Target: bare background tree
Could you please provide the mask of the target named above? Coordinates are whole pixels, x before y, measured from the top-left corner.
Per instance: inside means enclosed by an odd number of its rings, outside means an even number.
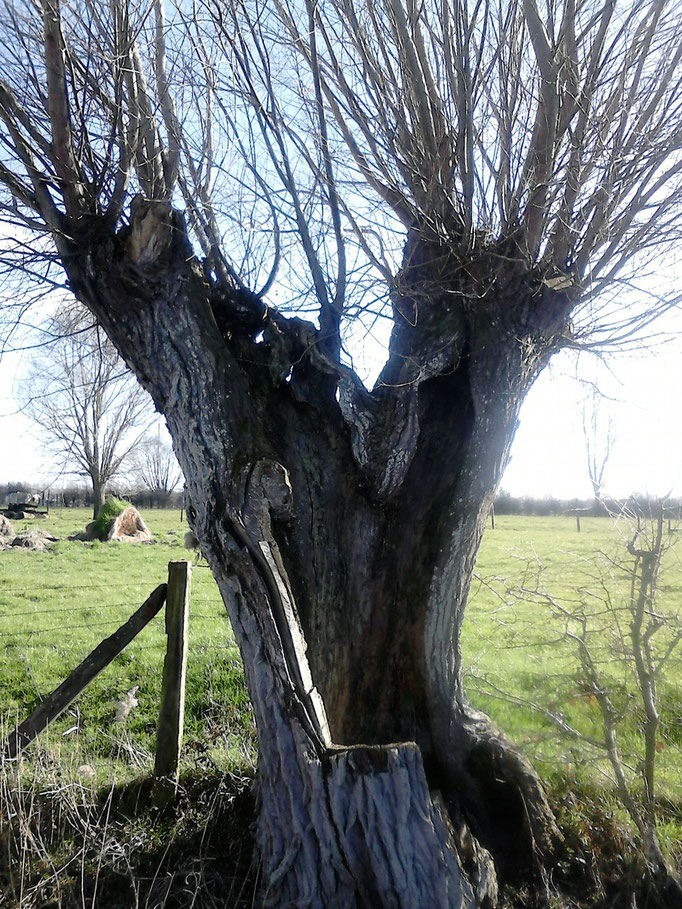
[[[182,476],[171,446],[160,438],[159,434],[144,438],[136,448],[132,461],[132,473],[137,484],[153,495],[159,505],[165,504],[181,481]]]
[[[556,688],[545,702],[526,701],[524,705],[551,723],[563,737],[573,743],[570,749],[576,762],[597,761],[611,781],[617,798],[629,816],[650,873],[643,899],[648,903],[674,906],[682,900],[682,879],[662,850],[658,832],[658,815],[662,813],[657,783],[665,750],[680,749],[673,722],[663,720],[662,704],[675,705],[681,664],[682,614],[676,598],[662,581],[665,572],[678,557],[675,549],[679,542],[679,508],[662,501],[654,503],[640,502],[612,514],[618,543],[595,553],[591,578],[568,595],[558,596],[548,585],[540,560],[527,564],[519,584],[507,584],[505,579],[492,578],[490,588],[513,613],[518,605],[531,603],[538,608],[530,620],[536,625],[538,613],[550,611],[552,639],[556,628],[571,646],[576,663],[554,677]],[[481,693],[522,705],[523,699],[500,690],[489,678],[478,678]],[[531,631],[523,631],[524,620],[517,617],[516,647]],[[580,708],[586,702],[595,706],[591,715]]]
[[[604,398],[596,385],[591,385],[581,407],[582,427],[588,475],[593,491],[595,509],[598,509],[602,497],[605,473],[614,446],[614,433],[611,415],[606,411]]]
[[[682,624],[679,605],[663,602],[658,590],[663,559],[676,539],[666,531],[664,502],[659,504],[653,517],[632,521],[631,535],[624,545],[628,556],[621,554],[604,562],[612,575],[618,575],[621,596],[610,597],[605,583],[591,595],[584,593],[578,608],[567,608],[556,601],[552,602],[553,611],[563,624],[567,638],[574,643],[588,692],[595,698],[600,708],[604,747],[611,767],[618,795],[641,839],[642,848],[653,871],[654,884],[661,889],[664,900],[671,905],[682,902],[682,882],[678,870],[671,867],[661,848],[657,831],[657,756],[664,746],[661,732],[660,695],[666,681],[671,682],[679,665],[679,646],[682,639]],[[640,747],[634,761],[629,760],[619,739],[619,731],[627,714],[634,710],[640,714]],[[622,687],[629,693],[634,690],[636,698],[623,706]],[[608,667],[614,660],[620,667],[615,679]],[[643,795],[639,800],[635,793],[639,782]]]
[[[165,416],[186,481],[191,524],[219,584],[242,654],[260,739],[258,844],[262,855],[265,899],[284,906],[483,906],[496,902],[497,876],[537,881],[552,854],[557,831],[538,778],[526,760],[466,701],[459,635],[483,524],[509,452],[522,399],[552,354],[567,346],[626,343],[678,298],[625,296],[622,289],[680,237],[682,23],[673,2],[596,0],[441,2],[402,0],[288,0],[137,4],[14,0],[4,6],[0,89],[2,212],[24,239],[3,260],[41,280],[63,281],[97,318]],[[380,318],[392,329],[385,366],[370,391],[352,367],[343,341]]]
[[[70,473],[86,478],[92,486],[95,518],[104,504],[107,485],[132,463],[131,458],[138,448],[152,418],[148,396],[126,368],[110,340],[92,324],[92,319],[74,306],[62,307],[50,320],[49,327],[55,339],[47,346],[38,348],[23,386],[26,412],[36,423],[48,449],[54,454],[54,473]]]

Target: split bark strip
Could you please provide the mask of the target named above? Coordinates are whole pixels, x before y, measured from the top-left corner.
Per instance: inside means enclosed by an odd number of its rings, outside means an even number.
[[[167,584],[161,584],[152,593],[142,606],[120,627],[109,637],[100,643],[82,662],[31,714],[8,738],[4,750],[7,757],[13,759],[44,729],[68,707],[85,688],[136,636],[162,608],[166,598]]]
[[[154,775],[153,801],[158,807],[162,807],[174,799],[176,793],[184,722],[185,690],[188,647],[188,623],[191,580],[191,566],[188,561],[169,561],[168,572],[168,588],[166,604],[166,623],[167,647],[163,669],[161,701],[158,723]]]
[[[305,684],[302,676],[300,657],[297,651],[276,577],[261,548],[254,543],[241,521],[226,512],[224,520],[229,533],[234,539],[249,555],[256,571],[265,588],[275,627],[277,631],[292,694],[291,707],[319,757],[323,756],[331,743],[326,718],[320,716],[318,705]]]

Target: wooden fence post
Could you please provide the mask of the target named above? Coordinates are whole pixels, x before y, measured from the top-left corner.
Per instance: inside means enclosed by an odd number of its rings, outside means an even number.
[[[184,720],[185,685],[188,645],[188,622],[191,579],[191,566],[188,561],[169,561],[169,567],[166,603],[166,623],[167,647],[163,669],[161,701],[158,721],[154,776],[153,801],[159,807],[163,807],[173,800],[176,794]]]

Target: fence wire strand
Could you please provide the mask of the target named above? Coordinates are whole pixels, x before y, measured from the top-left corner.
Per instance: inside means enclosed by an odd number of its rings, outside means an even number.
[[[4,609],[0,613],[0,629],[5,622],[20,618],[24,619],[37,618],[44,615],[78,614],[91,610],[131,609],[131,601],[145,594],[137,587],[130,599],[121,602],[109,603],[93,602],[85,605],[73,606],[62,606],[55,608],[40,608],[36,603],[36,608],[14,611],[8,603],[3,603]],[[25,638],[58,632],[62,636],[72,637],[74,632],[85,629],[103,628],[120,624],[126,619],[124,614],[120,619],[55,626],[41,627],[16,631],[0,631],[0,639],[7,640]],[[60,585],[36,585],[21,587],[0,587],[0,597],[6,599],[15,598],[22,606],[27,598],[21,594],[49,592],[97,590],[110,592],[110,587],[104,584]],[[204,605],[209,604],[217,606],[215,614],[193,612],[190,605],[190,622],[194,619],[201,621],[229,620],[217,589],[215,596],[200,595],[191,597],[191,605],[198,604]]]

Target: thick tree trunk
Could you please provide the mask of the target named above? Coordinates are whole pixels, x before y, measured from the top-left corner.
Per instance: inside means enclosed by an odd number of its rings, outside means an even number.
[[[93,505],[93,521],[97,518],[101,510],[105,503],[105,483],[103,483],[99,474],[92,475]]]
[[[344,416],[351,433],[352,456],[343,432],[314,418],[303,430],[282,405],[271,409],[282,416],[274,434],[295,491],[295,522],[274,522],[274,531],[298,605],[314,678],[323,696],[334,741],[376,743],[413,740],[419,745],[431,783],[442,791],[452,819],[464,820],[494,855],[505,878],[537,874],[539,858],[550,854],[557,830],[534,771],[487,719],[468,705],[463,686],[460,635],[468,591],[486,517],[507,458],[522,398],[556,346],[552,336],[563,323],[562,302],[533,286],[524,270],[495,278],[495,296],[485,304],[474,285],[466,293],[477,300],[477,311],[441,308],[430,296],[420,298],[412,292],[415,284],[431,287],[418,264],[419,250],[409,259],[396,309],[406,310],[403,321],[397,313],[391,358],[375,394],[369,396],[357,387],[345,390]],[[437,324],[429,326],[430,308],[435,307]],[[438,262],[438,254],[426,253],[429,263]],[[375,418],[378,397],[384,416]],[[296,387],[296,367],[290,383]]]
[[[555,827],[533,768],[465,700],[459,637],[473,568],[490,502],[508,453],[521,399],[557,343],[565,302],[534,285],[521,269],[504,278],[494,257],[482,264],[480,275],[438,273],[437,287],[447,285],[445,302],[421,290],[435,257],[417,241],[408,247],[402,285],[396,289],[396,321],[389,362],[374,393],[365,392],[350,372],[325,361],[311,327],[271,313],[244,292],[215,288],[193,258],[176,215],[162,216],[155,258],[142,265],[133,222],[129,235],[111,238],[75,255],[68,271],[76,294],[92,309],[164,413],[187,481],[188,515],[218,582],[240,646],[259,733],[259,840],[265,871],[265,902],[279,906],[461,907],[495,904],[497,870],[533,873],[551,848]]]

